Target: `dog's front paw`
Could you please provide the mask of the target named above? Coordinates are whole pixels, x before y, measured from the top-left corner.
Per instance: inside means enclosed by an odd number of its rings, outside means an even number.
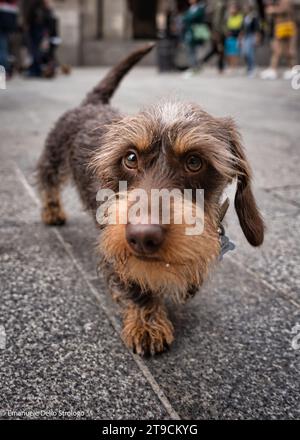
[[[141,308],[135,305],[130,305],[125,312],[124,325],[122,333],[122,337],[126,345],[136,353],[143,356],[147,356],[157,354],[165,351],[174,340],[172,323],[170,322],[164,309],[161,305],[146,307]]]

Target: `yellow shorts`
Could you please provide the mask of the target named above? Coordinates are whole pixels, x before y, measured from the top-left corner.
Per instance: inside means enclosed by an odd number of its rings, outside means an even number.
[[[282,39],[293,38],[296,34],[296,26],[294,22],[292,21],[285,21],[287,22],[282,22],[275,25],[275,37],[278,39]]]

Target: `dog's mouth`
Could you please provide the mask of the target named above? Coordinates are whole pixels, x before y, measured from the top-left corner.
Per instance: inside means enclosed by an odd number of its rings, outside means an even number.
[[[151,264],[151,263],[155,263],[159,264],[161,268],[166,267],[164,268],[170,269],[173,265],[162,258],[158,256],[148,255],[144,255],[132,254],[132,257],[137,258],[135,259],[141,262]]]
[[[141,261],[148,262],[159,262],[159,263],[163,262],[163,260],[157,256],[141,254],[137,254],[133,253],[132,256],[134,256],[136,258]]]

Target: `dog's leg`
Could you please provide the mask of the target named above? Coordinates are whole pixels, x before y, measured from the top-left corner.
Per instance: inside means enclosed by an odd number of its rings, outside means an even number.
[[[164,351],[174,340],[173,334],[174,330],[172,324],[168,318],[165,306],[159,298],[153,298],[152,293],[142,293],[138,285],[133,283],[129,286],[124,285],[115,271],[105,260],[100,260],[98,268],[104,273],[111,296],[123,309],[123,322],[122,339],[129,348],[139,355],[153,355]]]
[[[69,176],[69,169],[68,162],[69,150],[68,146],[60,137],[61,124],[58,125],[49,135],[42,155],[38,164],[38,183],[42,204],[42,212],[41,214],[43,222],[48,225],[63,225],[67,219],[63,209],[60,195],[61,189]]]
[[[63,225],[66,221],[66,216],[62,206],[59,188],[48,188],[42,192],[42,212],[41,214],[43,222],[48,225],[58,226]]]
[[[164,305],[158,301],[152,301],[143,306],[138,305],[133,302],[129,302],[125,310],[123,326],[122,337],[126,345],[136,353],[140,355],[153,355],[162,352],[171,344],[174,339],[173,334],[174,329],[172,324],[168,318]]]

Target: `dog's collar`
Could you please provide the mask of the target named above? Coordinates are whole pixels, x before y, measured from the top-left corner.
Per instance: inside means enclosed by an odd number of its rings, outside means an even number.
[[[222,205],[220,211],[219,226],[218,230],[220,243],[221,247],[219,257],[219,261],[221,261],[225,255],[227,253],[234,250],[236,246],[233,242],[231,242],[229,238],[226,234],[224,226],[222,223],[230,205],[228,197]]]

